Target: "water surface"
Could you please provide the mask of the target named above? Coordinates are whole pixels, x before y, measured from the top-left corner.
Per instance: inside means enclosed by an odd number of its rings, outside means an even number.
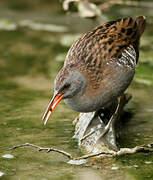
[[[44,128],[41,117],[53,93],[53,81],[58,71],[63,66],[63,61],[71,44],[79,35],[97,25],[97,21],[82,19],[75,15],[66,15],[61,9],[61,4],[58,2],[40,1],[35,4],[30,2],[18,3],[17,0],[13,2],[8,0],[0,3],[0,98],[0,171],[1,179],[6,179],[17,180],[15,179],[45,180],[49,179],[54,180],[62,180],[83,179],[83,177],[92,177],[92,179],[131,179],[140,179],[148,180],[153,178],[153,154],[138,154],[123,156],[118,158],[92,161],[90,163],[80,166],[71,165],[66,163],[68,159],[57,153],[53,153],[37,152],[34,148],[27,147],[8,152],[7,149],[15,145],[30,142],[45,147],[53,147],[67,151],[77,157],[81,155],[81,151],[78,149],[77,142],[72,139],[74,128],[72,121],[79,114],[69,109],[63,102],[58,106],[47,126]],[[127,105],[126,110],[130,116],[128,123],[125,124],[123,134],[120,140],[121,147],[133,147],[142,144],[152,142],[153,138],[153,40],[153,34],[152,29],[153,17],[152,8],[143,8],[123,6],[114,6],[109,10],[103,14],[110,19],[132,15],[130,16],[146,15],[148,22],[146,30],[142,38],[140,52],[140,59],[134,80],[128,90],[133,96],[131,102]],[[43,25],[54,25],[53,29],[49,26],[49,30],[37,27],[44,27]],[[9,158],[2,157],[6,154],[10,154],[15,157]]]

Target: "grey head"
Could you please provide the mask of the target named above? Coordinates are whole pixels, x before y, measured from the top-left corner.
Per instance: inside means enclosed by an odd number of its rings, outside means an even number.
[[[83,103],[80,102],[85,92],[85,91],[87,84],[86,79],[82,73],[78,70],[72,70],[72,71],[65,69],[67,68],[62,68],[57,75],[54,84],[54,94],[62,94],[65,102],[70,108],[76,111],[80,111],[79,105]]]
[[[58,103],[63,99],[64,99],[67,105],[72,109],[78,111],[80,111],[80,104],[82,104],[82,98],[86,88],[86,79],[83,75],[82,73],[77,70],[74,70],[74,71],[66,67],[66,68],[63,67],[56,76],[54,84],[54,94],[42,118],[42,119],[44,122],[45,125]]]

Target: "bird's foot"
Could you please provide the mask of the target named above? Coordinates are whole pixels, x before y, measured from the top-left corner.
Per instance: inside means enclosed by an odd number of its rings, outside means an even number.
[[[94,129],[82,137],[80,141],[81,141],[82,144],[82,141],[89,137],[90,136],[95,133],[99,130],[101,130],[102,133],[100,135],[97,140],[97,142],[108,133],[112,126],[115,120],[113,120],[117,118],[116,117],[118,114],[119,104],[120,104],[118,100],[118,104],[117,107],[115,111],[115,114],[114,112],[107,124],[106,126],[102,120],[101,121],[102,125],[102,127]],[[100,118],[101,119],[101,116]]]
[[[96,128],[96,129],[90,132],[85,135],[80,139],[80,140],[82,144],[83,139],[84,140],[93,134],[98,130],[102,128]]]
[[[123,96],[119,97],[117,107],[115,111],[111,117],[109,121],[106,126],[105,126],[103,131],[100,135],[97,140],[97,142],[109,132],[110,130],[113,131],[112,129],[114,129],[114,127],[116,119],[119,115],[122,105],[122,97]]]

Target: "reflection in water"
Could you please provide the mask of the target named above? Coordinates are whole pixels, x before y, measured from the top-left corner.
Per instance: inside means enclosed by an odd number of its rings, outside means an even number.
[[[105,178],[103,178],[95,172],[92,170],[87,170],[85,171],[86,170],[78,172],[78,177],[74,180],[105,180]]]

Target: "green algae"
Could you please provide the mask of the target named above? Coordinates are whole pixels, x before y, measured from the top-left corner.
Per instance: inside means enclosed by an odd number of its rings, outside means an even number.
[[[71,180],[76,178],[81,170],[92,170],[96,167],[90,164],[78,167],[70,165],[66,163],[68,159],[56,153],[52,153],[38,152],[34,149],[27,147],[8,152],[14,155],[14,159],[6,159],[1,156],[8,153],[7,149],[15,145],[30,142],[45,147],[53,147],[67,151],[71,153],[75,156],[80,156],[81,154],[76,141],[72,139],[74,128],[72,124],[73,119],[79,114],[74,112],[61,103],[57,108],[46,127],[44,127],[41,118],[50,98],[53,93],[53,81],[63,62],[57,62],[56,58],[58,54],[66,54],[69,47],[61,43],[59,39],[68,33],[55,33],[40,31],[36,31],[21,27],[11,31],[0,31],[0,112],[0,171],[5,173],[1,178],[7,180],[20,179],[24,180],[31,179]],[[123,135],[119,141],[121,147],[133,147],[142,144],[152,142],[153,136],[153,92],[152,88],[153,82],[153,71],[152,34],[151,25],[148,25],[145,33],[142,39],[140,55],[140,62],[137,68],[134,80],[128,92],[132,93],[133,97],[132,101],[127,105],[126,109],[128,117],[126,117],[128,121],[125,125],[123,131]],[[146,154],[141,153],[139,154],[124,156],[109,160],[109,162],[101,161],[95,166],[101,169],[95,172],[108,179],[124,179],[124,174],[130,174],[130,178],[142,180],[151,180],[153,176],[153,157],[152,153]],[[60,24],[61,20],[60,18],[64,18],[66,27],[71,22],[72,29],[75,37],[75,33],[79,34],[90,29],[89,27],[95,26],[92,20],[82,20],[78,18],[71,17],[66,16],[60,8],[58,3],[54,1],[53,7],[58,4],[54,11],[50,12],[49,6],[46,13],[57,18],[52,23]],[[19,16],[18,12],[31,12],[31,18],[42,19],[41,14],[34,13],[39,11],[40,6],[31,11],[34,6],[30,6],[27,2],[19,5],[17,0],[13,3],[7,0],[6,5],[3,1],[1,8],[1,16],[10,16],[3,13],[3,8],[14,12],[14,16]],[[135,13],[135,9],[129,9],[129,7],[123,7],[129,11],[120,11],[118,5],[110,10],[114,9],[114,13],[108,11],[108,15],[112,19],[115,17],[130,15],[126,12],[132,12],[134,16],[143,11],[143,8]],[[119,170],[114,171],[110,168],[115,165],[119,166]],[[45,9],[47,4],[51,2],[46,0],[43,8]],[[85,22],[85,27],[82,29],[82,22]],[[20,17],[15,17],[15,22]],[[43,2],[39,1],[39,5]],[[150,19],[153,17],[147,17]]]

